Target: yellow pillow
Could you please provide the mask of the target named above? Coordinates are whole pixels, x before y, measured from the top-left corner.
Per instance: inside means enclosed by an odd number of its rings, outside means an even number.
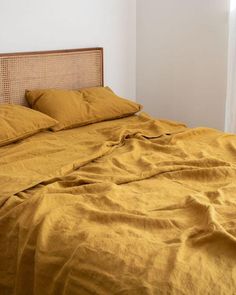
[[[18,105],[4,104],[0,106],[0,146],[2,146],[27,137],[34,134],[51,127],[58,123],[57,121],[39,112],[33,110],[29,108]]]
[[[56,89],[36,90],[26,91],[26,99],[32,108],[46,114],[60,122],[55,126],[51,129],[55,131],[77,127],[93,123],[111,119],[119,118],[131,115],[141,110],[141,105],[135,103],[117,96],[107,87],[95,87],[78,90],[62,90]]]

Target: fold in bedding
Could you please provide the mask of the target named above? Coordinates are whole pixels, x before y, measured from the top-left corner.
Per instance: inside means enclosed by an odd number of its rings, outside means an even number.
[[[150,294],[235,294],[236,282],[236,137],[213,129],[203,128],[188,129],[182,124],[161,120],[155,120],[144,114],[54,133],[43,132],[16,143],[0,148],[0,294]]]

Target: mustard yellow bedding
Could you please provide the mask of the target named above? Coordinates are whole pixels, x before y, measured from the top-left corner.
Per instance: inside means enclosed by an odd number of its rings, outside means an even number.
[[[179,123],[155,120],[144,114],[59,132],[42,132],[15,144],[8,145],[0,148],[0,294],[36,294],[40,295],[53,294],[83,295],[96,294],[236,294],[236,136],[225,134],[214,129],[202,128],[190,129]]]

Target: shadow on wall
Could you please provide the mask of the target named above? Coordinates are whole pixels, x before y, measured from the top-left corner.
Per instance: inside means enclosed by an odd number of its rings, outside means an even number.
[[[225,110],[227,83],[228,24],[228,1],[216,0],[197,1],[193,0],[173,1],[161,1],[151,0],[147,1],[137,0],[137,101],[145,105],[147,111],[160,118],[166,118],[185,122],[191,126],[208,126],[224,130],[225,118]]]

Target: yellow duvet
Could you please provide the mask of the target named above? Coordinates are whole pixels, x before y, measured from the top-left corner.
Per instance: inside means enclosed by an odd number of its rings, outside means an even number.
[[[172,122],[155,120],[144,114],[116,120],[100,123],[61,132],[43,132],[14,144],[0,148],[0,295],[10,294],[33,295],[62,294],[66,295],[103,294],[151,294],[236,294],[236,136],[225,134],[214,129],[202,128],[189,129],[183,125]]]

